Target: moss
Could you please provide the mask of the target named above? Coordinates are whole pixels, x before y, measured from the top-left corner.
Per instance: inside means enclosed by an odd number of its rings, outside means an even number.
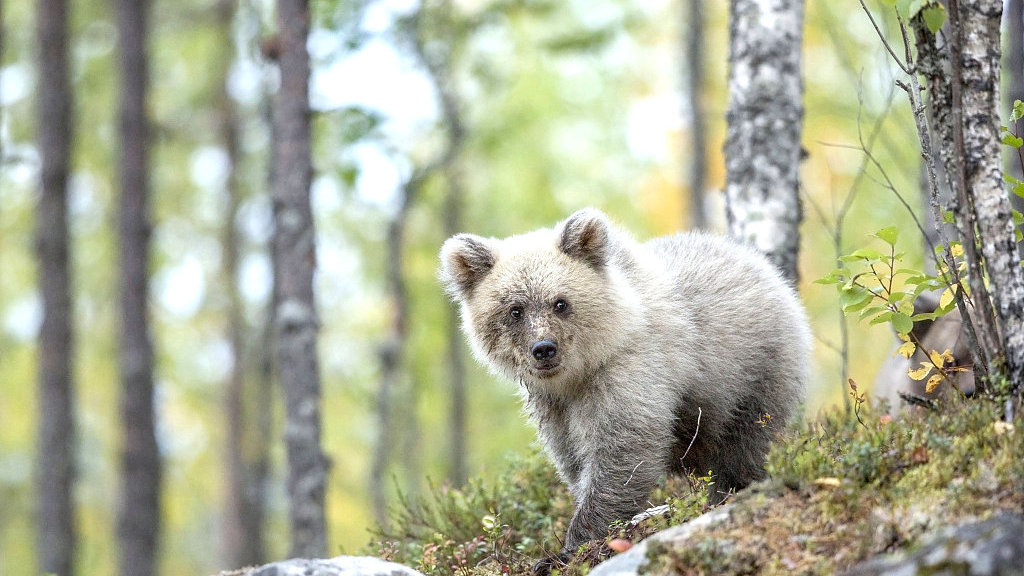
[[[772,479],[733,496],[730,519],[683,542],[656,542],[648,546],[645,574],[793,575],[834,573],[874,555],[914,546],[925,533],[940,526],[985,517],[1000,509],[1024,510],[1024,424],[1018,419],[1012,432],[997,424],[1002,406],[986,400],[948,402],[935,411],[912,411],[894,420],[866,403],[860,405],[857,418],[837,411],[822,415],[781,437],[768,456],[767,469]],[[395,528],[380,535],[385,555],[431,574],[474,576],[527,573],[537,560],[557,550],[572,510],[571,499],[542,455],[534,453],[513,463],[508,474],[490,485],[476,479],[463,489],[438,488],[423,502],[405,505],[395,516]],[[707,478],[670,479],[650,497],[653,504],[669,503],[669,512],[634,525],[615,526],[609,535],[637,542],[657,531],[691,519],[707,511],[704,494]],[[582,547],[560,574],[579,576],[614,553],[600,540]]]

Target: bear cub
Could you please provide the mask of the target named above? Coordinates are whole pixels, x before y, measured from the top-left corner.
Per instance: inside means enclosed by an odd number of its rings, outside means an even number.
[[[460,305],[462,323],[476,358],[520,384],[526,411],[536,424],[544,446],[577,503],[562,550],[569,554],[591,539],[604,538],[612,522],[627,520],[647,507],[649,494],[659,477],[669,473],[713,473],[708,500],[717,505],[731,493],[765,477],[764,460],[774,434],[787,423],[801,401],[808,370],[812,334],[795,290],[761,253],[730,240],[702,233],[682,233],[638,243],[595,209],[583,209],[554,227],[498,240],[463,233],[448,239],[442,247],[440,276],[453,300]]]

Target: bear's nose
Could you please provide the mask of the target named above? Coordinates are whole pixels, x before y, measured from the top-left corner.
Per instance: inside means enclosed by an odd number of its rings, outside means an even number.
[[[538,360],[545,360],[554,357],[557,353],[557,346],[552,340],[541,340],[533,344],[531,351],[534,358]]]

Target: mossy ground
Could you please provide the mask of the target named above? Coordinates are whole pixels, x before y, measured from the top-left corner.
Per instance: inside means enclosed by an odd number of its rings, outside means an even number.
[[[1019,417],[1010,427],[1000,421],[1001,405],[993,401],[952,399],[933,410],[914,409],[894,419],[864,402],[857,404],[856,415],[835,411],[807,421],[778,440],[766,464],[771,479],[733,496],[730,519],[684,542],[652,546],[647,574],[719,575],[832,574],[874,555],[910,547],[932,528],[987,516],[999,509],[1024,512],[1024,423]],[[429,574],[472,576],[528,573],[535,561],[558,550],[574,505],[544,456],[534,453],[510,463],[508,474],[489,484],[476,479],[462,489],[438,487],[418,503],[405,503],[395,515],[392,529],[381,532],[370,552],[411,566]],[[687,521],[705,512],[703,479],[671,479],[651,497],[652,506],[668,502],[670,513],[630,526],[612,527],[608,539],[582,547],[562,573],[578,575],[614,554],[606,543],[615,537],[637,542],[663,528]]]

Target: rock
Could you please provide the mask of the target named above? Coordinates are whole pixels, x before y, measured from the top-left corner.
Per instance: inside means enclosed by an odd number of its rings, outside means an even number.
[[[1024,576],[1024,515],[1013,513],[1000,513],[985,521],[968,523],[942,529],[930,537],[925,538],[922,545],[910,553],[902,553],[872,559],[858,565],[846,572],[843,576],[915,576],[919,575],[940,576]]]
[[[683,524],[669,528],[657,533],[637,544],[624,553],[618,555],[598,565],[590,572],[588,576],[635,576],[642,565],[646,564],[648,549],[651,543],[664,543],[674,546],[680,545],[695,534],[701,531],[717,525],[729,519],[733,505],[725,505]]]
[[[221,573],[221,576],[229,575],[234,576],[425,576],[419,572],[403,565],[371,557],[338,556],[330,559],[292,559],[268,564],[258,567],[231,572]]]

